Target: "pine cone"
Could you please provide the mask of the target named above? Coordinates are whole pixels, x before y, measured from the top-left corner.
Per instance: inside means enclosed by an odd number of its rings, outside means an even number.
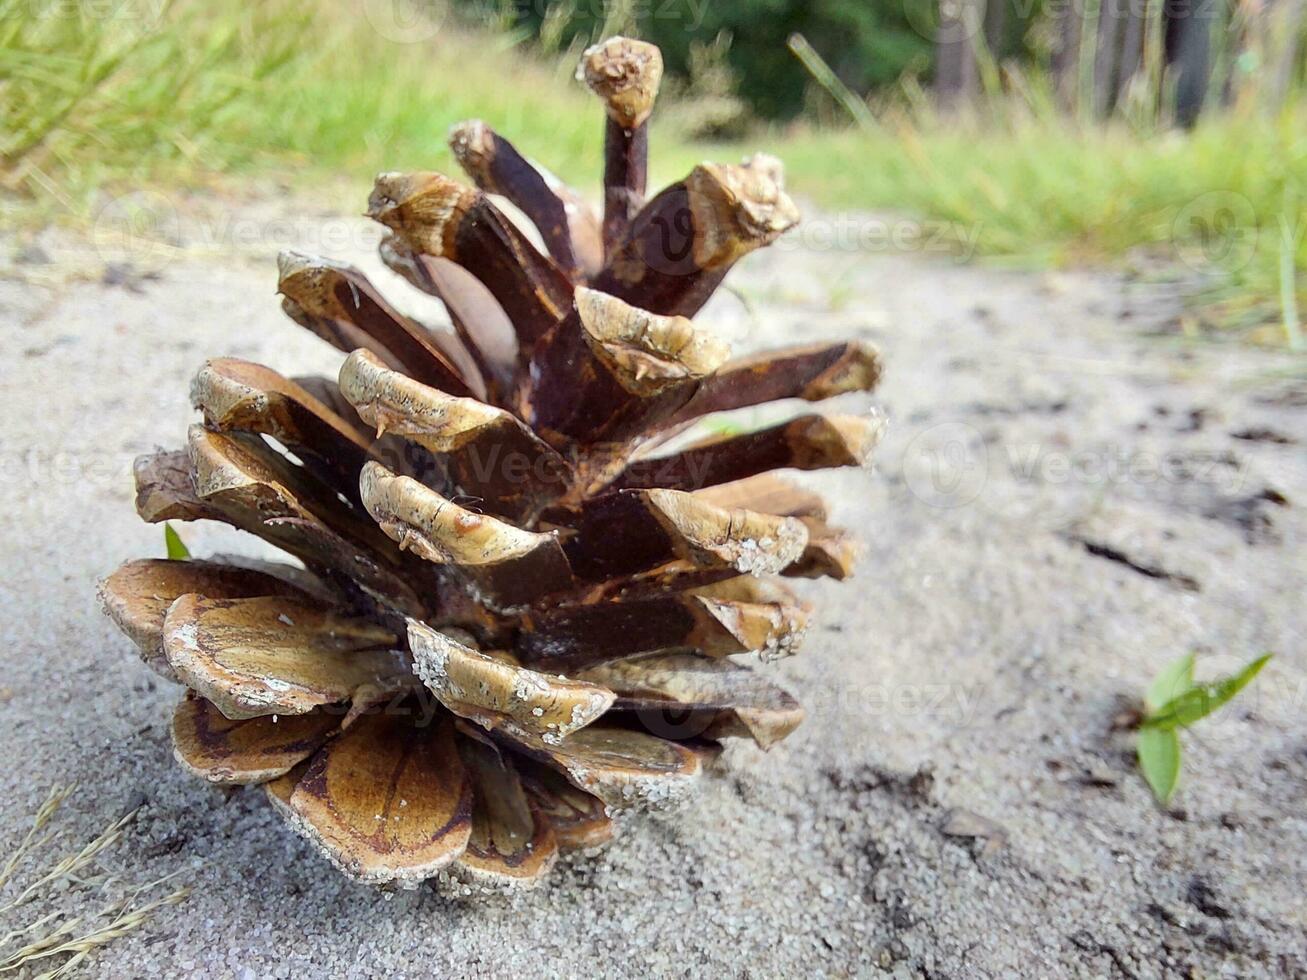
[[[618,810],[681,798],[726,737],[747,737],[766,749],[801,722],[795,699],[731,656],[791,654],[810,614],[780,577],[846,577],[852,560],[848,539],[826,523],[822,500],[769,471],[861,465],[880,435],[876,419],[812,414],[753,432],[668,443],[708,413],[790,398],[817,400],[874,386],[879,370],[875,351],[855,343],[807,346],[730,361],[725,345],[689,322],[736,261],[797,222],[775,160],[757,156],[739,167],[705,164],[645,202],[646,126],[662,67],[656,47],[618,37],[586,52],[581,74],[608,106],[604,210],[602,217],[479,121],[456,126],[451,145],[478,190],[434,173],[379,176],[368,213],[391,230],[381,249],[387,264],[446,304],[455,332],[431,330],[396,311],[356,269],[283,254],[279,282],[289,316],[348,354],[337,379],[288,379],[263,366],[228,358],[206,362],[192,387],[204,423],[191,427],[186,449],[137,460],[137,510],[146,521],[220,520],[266,540],[303,564],[143,560],[128,563],[101,583],[103,606],[157,672],[189,688],[172,721],[176,757],[184,767],[215,783],[260,784],[285,818],[346,872],[365,881],[411,885],[445,870],[457,889],[533,884],[563,851],[606,843]],[[490,193],[506,196],[536,227],[547,256],[491,202]]]

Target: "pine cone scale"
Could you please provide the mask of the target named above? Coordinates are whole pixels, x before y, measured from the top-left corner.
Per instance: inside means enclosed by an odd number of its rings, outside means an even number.
[[[563,186],[556,177],[524,158],[511,143],[479,119],[456,125],[450,132],[449,142],[452,153],[462,168],[481,190],[507,197],[539,231],[549,254],[561,270],[574,281],[597,272],[602,262],[602,245],[595,216],[587,203]]]
[[[883,425],[878,419],[855,416],[809,415],[743,435],[711,436],[670,456],[636,459],[614,478],[606,489],[617,490],[647,487],[691,491],[757,476],[781,468],[806,470],[863,466],[882,435]]]
[[[472,832],[473,787],[462,764],[452,718],[445,716],[427,728],[415,727],[406,716],[383,713],[363,716],[314,755],[288,793],[284,784],[269,793],[282,807],[293,826],[347,874],[366,882],[414,885],[449,866],[465,851]]]
[[[181,595],[196,594],[217,598],[243,598],[270,596],[304,600],[310,597],[302,590],[271,575],[223,563],[198,561],[147,560],[129,561],[101,582],[99,592],[101,604],[114,623],[136,643],[143,660],[165,678],[176,679],[164,649],[164,621],[170,607]]]
[[[559,854],[559,843],[550,820],[532,800],[507,755],[490,740],[464,731],[459,741],[460,753],[475,789],[471,832],[466,849],[456,860],[456,873],[463,879],[482,888],[497,889],[510,888],[534,882],[550,870]]]
[[[315,602],[302,602],[277,596],[240,599],[219,599],[191,594],[179,597],[170,607],[163,625],[163,651],[178,678],[233,720],[267,715],[293,715],[349,700],[356,688],[384,677],[410,673],[405,659],[394,651],[375,647],[393,647],[399,637],[370,621],[336,615]]]
[[[409,648],[412,652],[415,672],[435,697],[452,710],[472,708],[482,715],[495,715],[497,725],[507,730],[550,741],[560,740],[599,719],[612,705],[615,695],[605,687],[583,681],[563,679],[553,675],[520,667],[503,655],[495,656],[466,647],[452,638],[417,621],[410,621],[408,629]]]
[[[175,709],[170,733],[177,761],[192,773],[213,783],[239,785],[263,783],[281,776],[312,756],[340,726],[340,716],[320,711],[282,717],[267,715],[238,720],[228,719],[213,703],[189,691]]]
[[[454,398],[388,369],[367,351],[351,353],[341,368],[340,389],[361,418],[376,428],[378,435],[389,432],[412,442],[440,459],[452,494],[475,494],[481,508],[493,515],[528,524],[565,489],[570,479],[570,467],[564,459],[516,416],[472,399]]]
[[[347,354],[362,347],[418,380],[458,396],[475,394],[455,362],[464,358],[453,338],[444,339],[395,311],[362,273],[352,267],[287,251],[280,254],[278,290],[283,296],[283,310],[293,319]],[[450,352],[441,349],[442,343]]]

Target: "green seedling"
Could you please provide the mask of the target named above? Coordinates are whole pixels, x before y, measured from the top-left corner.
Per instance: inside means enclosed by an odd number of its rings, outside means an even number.
[[[1157,675],[1146,692],[1144,710],[1138,731],[1137,754],[1142,773],[1159,802],[1168,804],[1178,784],[1182,763],[1182,753],[1179,732],[1211,714],[1227,703],[1254,678],[1271,658],[1269,653],[1255,659],[1235,674],[1206,683],[1196,683],[1194,679],[1195,654],[1190,653],[1173,662]]]

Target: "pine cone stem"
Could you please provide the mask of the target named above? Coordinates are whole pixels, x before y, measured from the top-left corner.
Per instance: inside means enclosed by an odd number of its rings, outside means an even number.
[[[629,129],[610,118],[606,121],[604,145],[604,214],[602,232],[606,254],[611,254],[616,245],[621,242],[631,222],[644,203],[647,183],[648,123],[644,122]]]
[[[623,238],[632,220],[644,203],[647,178],[648,142],[648,120],[654,105],[663,70],[661,53],[654,45],[616,36],[587,50],[578,69],[578,75],[605,104],[603,245],[606,257],[610,256]]]

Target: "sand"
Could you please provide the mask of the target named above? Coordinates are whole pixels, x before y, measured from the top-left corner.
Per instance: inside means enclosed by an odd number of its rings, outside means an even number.
[[[735,744],[694,801],[672,814],[631,818],[605,853],[560,866],[536,892],[480,905],[442,897],[432,890],[391,894],[347,881],[285,827],[257,791],[226,794],[185,775],[172,761],[166,723],[178,690],[153,676],[95,606],[94,581],[127,558],[162,554],[162,532],[132,514],[129,463],[135,453],[179,445],[190,420],[187,380],[206,355],[239,355],[291,373],[335,369],[339,355],[282,318],[274,295],[276,247],[361,254],[375,235],[362,220],[318,212],[289,223],[290,204],[164,198],[169,248],[54,233],[4,243],[11,259],[0,287],[7,355],[0,370],[3,572],[0,576],[0,839],[11,849],[52,784],[76,781],[55,851],[86,842],[127,807],[144,802],[124,841],[100,861],[122,887],[181,869],[194,894],[86,961],[87,975],[314,976],[899,976],[903,977],[1288,976],[1307,972],[1307,737],[1306,577],[1307,389],[1300,362],[1279,353],[1175,339],[1175,297],[1107,275],[1006,273],[916,252],[784,247],[749,258],[704,316],[742,351],[802,339],[861,337],[881,345],[888,369],[874,403],[890,427],[874,468],[808,477],[867,545],[857,579],[804,585],[821,612],[802,652],[766,669],[808,705],[808,722],[770,753]],[[1163,664],[1197,649],[1200,675],[1216,675],[1267,649],[1278,655],[1253,689],[1186,737],[1186,780],[1169,810],[1157,807],[1134,767],[1130,736],[1112,727]],[[195,553],[250,546],[225,529],[182,528]],[[71,886],[48,907],[82,911],[100,903],[96,887]]]

